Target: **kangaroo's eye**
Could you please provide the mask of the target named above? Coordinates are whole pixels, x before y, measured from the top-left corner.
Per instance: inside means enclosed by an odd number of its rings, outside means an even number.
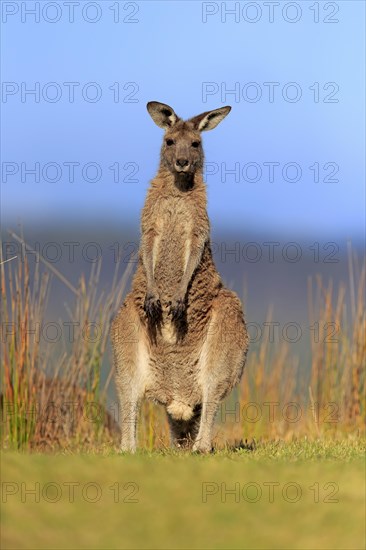
[[[200,143],[201,142],[195,141],[193,142],[192,143],[192,147],[197,148],[199,147]]]
[[[169,146],[170,146],[174,144],[174,141],[171,139],[167,139],[166,141],[166,145]]]

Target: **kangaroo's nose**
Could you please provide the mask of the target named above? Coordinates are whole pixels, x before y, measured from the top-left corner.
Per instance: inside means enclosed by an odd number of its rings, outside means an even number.
[[[186,159],[180,158],[176,160],[176,162],[177,166],[184,167],[188,165],[189,163],[190,162]]]

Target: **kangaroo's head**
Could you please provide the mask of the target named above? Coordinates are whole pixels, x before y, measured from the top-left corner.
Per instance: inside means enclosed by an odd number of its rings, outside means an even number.
[[[186,121],[179,118],[171,107],[163,103],[152,101],[147,104],[147,109],[152,118],[157,125],[165,130],[165,134],[161,151],[161,162],[177,179],[187,179],[191,180],[197,170],[202,169],[204,157],[201,139],[201,132],[213,129],[223,120],[230,111],[232,107],[227,106],[214,110],[205,112]]]

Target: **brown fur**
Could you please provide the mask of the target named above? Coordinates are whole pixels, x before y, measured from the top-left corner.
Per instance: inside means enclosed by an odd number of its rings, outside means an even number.
[[[193,450],[205,452],[211,450],[212,432],[215,414],[219,403],[239,381],[243,371],[248,345],[248,338],[240,301],[236,294],[224,287],[213,261],[210,244],[210,229],[206,206],[206,188],[202,177],[203,155],[200,132],[214,128],[231,110],[227,107],[205,113],[185,122],[179,119],[170,106],[150,101],[148,109],[154,121],[166,131],[161,152],[161,162],[157,175],[151,182],[142,214],[142,234],[139,259],[131,290],[113,322],[111,333],[115,357],[116,383],[120,402],[121,450],[134,451],[136,447],[136,422],[139,403],[144,396],[166,405],[174,444],[193,439]]]

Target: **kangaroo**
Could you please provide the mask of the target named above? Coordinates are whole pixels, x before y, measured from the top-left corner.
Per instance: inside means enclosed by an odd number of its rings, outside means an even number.
[[[215,128],[232,109],[228,106],[206,112],[185,121],[179,118],[171,107],[163,103],[152,101],[147,104],[147,109],[154,122],[165,131],[159,169],[148,190],[141,220],[142,231],[138,262],[131,289],[112,323],[111,336],[114,351],[115,379],[120,405],[121,451],[136,451],[136,428],[139,405],[144,397],[166,406],[173,445],[181,446],[193,442],[192,451],[205,453],[212,451],[212,435],[215,417],[219,404],[240,380],[244,368],[248,346],[248,336],[240,300],[234,292],[224,287],[213,260],[210,244],[210,228],[206,205],[206,189],[202,173],[204,156],[200,133]]]

